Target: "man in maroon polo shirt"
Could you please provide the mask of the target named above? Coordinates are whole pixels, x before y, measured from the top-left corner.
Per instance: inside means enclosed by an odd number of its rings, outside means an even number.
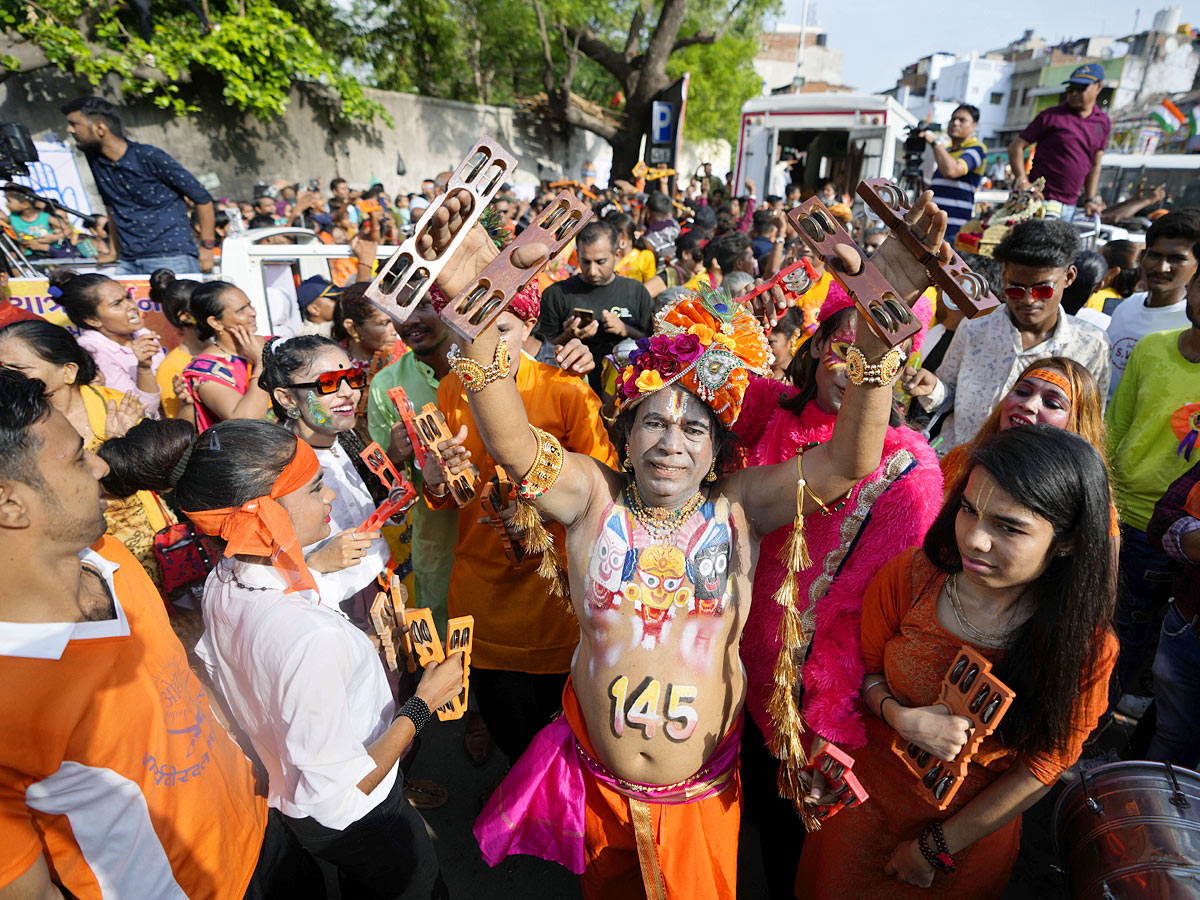
[[[1061,219],[1071,222],[1081,201],[1090,216],[1104,207],[1097,193],[1102,156],[1111,128],[1110,118],[1095,105],[1103,85],[1104,73],[1099,63],[1087,63],[1076,68],[1066,82],[1066,101],[1043,111],[1009,145],[1009,157],[1015,180],[1015,189],[1026,189],[1041,176],[1045,178],[1045,199],[1062,203]],[[1035,142],[1037,146],[1030,173],[1025,173],[1024,150]]]

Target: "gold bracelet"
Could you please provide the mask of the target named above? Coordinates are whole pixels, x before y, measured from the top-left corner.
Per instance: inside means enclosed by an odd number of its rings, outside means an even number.
[[[461,356],[456,344],[448,352],[448,360],[452,369],[457,373],[465,388],[473,393],[479,392],[487,385],[506,378],[510,372],[510,357],[507,344],[502,338],[497,344],[491,365],[485,368],[474,360]]]
[[[865,356],[858,347],[853,345],[846,351],[847,377],[851,383],[857,385],[867,384],[878,387],[890,385],[900,372],[902,355],[899,347],[894,347],[875,364],[868,364]]]
[[[534,462],[518,487],[519,494],[526,500],[536,500],[552,487],[560,475],[564,460],[564,451],[559,440],[552,435],[530,424],[530,428],[537,441],[537,452]]]

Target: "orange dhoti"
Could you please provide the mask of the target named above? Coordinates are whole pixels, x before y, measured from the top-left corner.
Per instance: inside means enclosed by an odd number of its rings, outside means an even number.
[[[692,777],[674,786],[638,785],[620,780],[597,761],[573,686],[569,680],[564,691],[564,717],[545,728],[487,804],[474,829],[485,858],[492,866],[509,853],[531,853],[581,871],[582,894],[588,900],[638,898],[660,900],[733,900],[736,896],[738,835],[742,803],[738,765],[741,717],[723,738],[706,764]],[[579,855],[573,850],[582,830]],[[546,738],[556,732],[553,747]]]

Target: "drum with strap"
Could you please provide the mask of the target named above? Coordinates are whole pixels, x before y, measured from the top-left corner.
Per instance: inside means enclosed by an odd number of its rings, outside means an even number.
[[[1173,900],[1200,897],[1200,775],[1195,771],[1149,761],[1125,761],[1100,766],[1085,772],[1060,795],[1054,811],[1052,826],[1058,856],[1065,868],[1073,900]]]

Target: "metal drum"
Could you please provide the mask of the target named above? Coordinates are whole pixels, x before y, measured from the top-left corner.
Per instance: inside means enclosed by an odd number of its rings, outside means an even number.
[[[1081,775],[1060,795],[1054,811],[1052,827],[1059,859],[1064,863],[1073,900],[1193,900],[1200,897],[1200,773],[1162,763],[1127,761],[1099,766]]]

